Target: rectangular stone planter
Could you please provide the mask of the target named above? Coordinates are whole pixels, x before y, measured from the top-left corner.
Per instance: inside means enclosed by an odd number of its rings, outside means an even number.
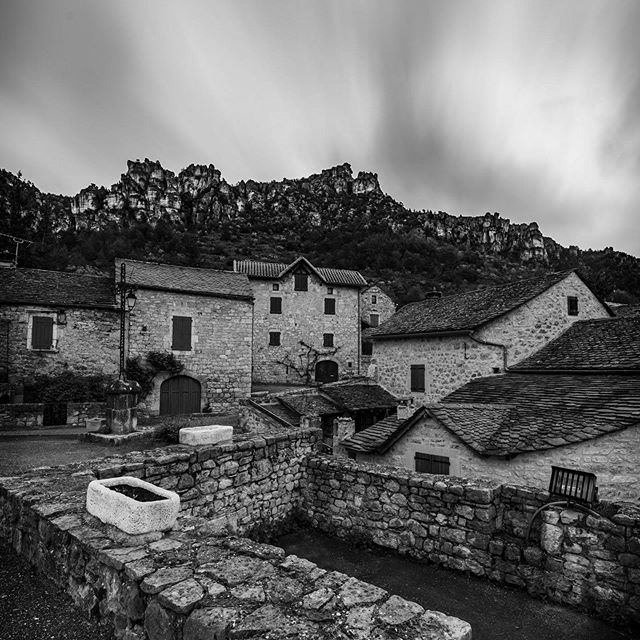
[[[175,492],[169,491],[134,477],[123,476],[101,480],[95,480],[90,483],[87,490],[86,507],[88,512],[105,523],[112,525],[129,534],[134,535],[171,529],[174,525],[180,508],[180,498]],[[157,500],[144,502],[115,491],[111,487],[123,485],[144,490],[157,496]]]
[[[233,430],[232,426],[218,425],[205,425],[207,426],[185,427],[179,430],[179,443],[194,446],[209,445],[232,440]]]

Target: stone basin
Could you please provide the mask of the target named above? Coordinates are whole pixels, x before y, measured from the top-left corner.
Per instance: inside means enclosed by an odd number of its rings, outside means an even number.
[[[179,432],[179,440],[180,444],[195,446],[216,444],[222,442],[231,441],[233,436],[233,427],[225,425],[204,425],[206,426],[187,427],[181,428]]]
[[[89,513],[103,522],[114,526],[127,533],[132,535],[169,530],[174,526],[180,509],[180,499],[177,493],[162,488],[137,478],[129,476],[118,477],[91,481],[87,490],[86,506]],[[123,486],[143,490],[155,495],[158,499],[150,501],[141,501],[112,489],[115,486]]]

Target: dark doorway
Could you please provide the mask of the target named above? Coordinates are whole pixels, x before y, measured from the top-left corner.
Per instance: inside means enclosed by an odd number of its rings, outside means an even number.
[[[201,411],[201,386],[198,381],[190,377],[181,375],[170,378],[163,382],[160,389],[160,415],[171,415],[197,413]]]
[[[322,383],[333,382],[338,380],[338,363],[327,360],[325,361],[321,361],[316,364],[315,371],[315,381]]]
[[[65,425],[67,421],[67,403],[44,403],[43,408],[43,426],[52,426]]]

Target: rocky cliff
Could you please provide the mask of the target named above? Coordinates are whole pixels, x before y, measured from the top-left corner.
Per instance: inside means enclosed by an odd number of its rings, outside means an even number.
[[[190,165],[177,174],[148,159],[129,161],[119,181],[107,188],[91,184],[72,197],[41,193],[36,186],[0,169],[0,220],[9,233],[42,241],[41,254],[47,251],[46,243],[65,237],[66,266],[91,264],[99,253],[107,263],[111,250],[137,257],[167,259],[172,249],[155,250],[153,242],[139,238],[118,244],[119,236],[109,236],[112,248],[95,247],[95,234],[138,228],[146,237],[151,229],[164,229],[163,234],[182,234],[193,247],[183,251],[183,260],[200,260],[202,265],[221,266],[221,259],[211,258],[213,250],[226,259],[239,256],[272,259],[306,251],[325,263],[361,269],[373,276],[390,269],[389,279],[402,277],[405,288],[410,280],[424,289],[448,280],[452,289],[486,281],[487,260],[495,260],[488,276],[489,281],[518,277],[539,269],[597,265],[593,270],[605,291],[620,289],[640,295],[640,267],[637,259],[618,252],[582,252],[575,247],[565,248],[543,235],[536,222],[516,224],[494,212],[475,217],[453,216],[443,212],[411,211],[382,191],[376,173],[360,172],[354,177],[350,164],[342,164],[304,178],[265,182],[246,180],[231,186],[213,165]],[[74,248],[73,237],[91,237],[90,247]],[[228,249],[239,238],[244,238],[244,246]],[[51,258],[45,265],[59,265]],[[634,274],[630,285],[628,274]]]

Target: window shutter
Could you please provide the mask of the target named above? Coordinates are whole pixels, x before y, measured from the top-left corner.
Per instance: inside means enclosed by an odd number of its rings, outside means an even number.
[[[172,349],[184,351],[191,350],[191,339],[192,317],[173,316],[173,326]]]
[[[411,365],[410,376],[411,378],[410,383],[410,387],[411,391],[424,392],[425,390],[425,365]]]
[[[373,353],[373,343],[369,341],[363,341],[362,344],[362,355],[372,355]]]
[[[281,342],[281,333],[279,332],[269,332],[269,346],[280,346]]]
[[[32,321],[32,336],[31,347],[34,349],[51,349],[53,345],[53,318],[45,316],[33,316]]]
[[[371,313],[373,314],[370,314],[370,326],[373,327],[378,327],[379,325],[379,314],[375,313]]]
[[[449,457],[445,456],[415,452],[415,471],[440,475],[449,475],[450,463]]]
[[[578,296],[567,296],[568,314],[574,316],[578,315]]]
[[[294,289],[297,291],[308,291],[308,274],[294,274]]]
[[[335,315],[336,304],[335,303],[335,299],[331,298],[325,298],[324,305],[324,313],[328,315]]]
[[[282,298],[278,297],[270,297],[270,314],[282,314]]]
[[[326,347],[333,347],[334,345],[334,334],[330,333],[327,333],[323,334],[323,346]]]

